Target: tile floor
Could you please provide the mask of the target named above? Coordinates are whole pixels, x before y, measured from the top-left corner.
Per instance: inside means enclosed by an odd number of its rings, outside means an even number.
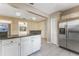
[[[43,40],[41,50],[36,52],[29,56],[77,56],[79,55],[72,52],[61,48],[55,45],[50,43],[47,43],[44,41]]]

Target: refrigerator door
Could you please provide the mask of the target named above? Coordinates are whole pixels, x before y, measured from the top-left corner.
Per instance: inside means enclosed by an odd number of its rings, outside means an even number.
[[[59,26],[59,34],[58,37],[59,35],[58,39],[59,38],[58,42],[59,46],[67,48],[66,47],[66,22],[62,23],[60,23]]]
[[[79,52],[79,20],[74,20],[67,22],[67,48],[77,52]]]

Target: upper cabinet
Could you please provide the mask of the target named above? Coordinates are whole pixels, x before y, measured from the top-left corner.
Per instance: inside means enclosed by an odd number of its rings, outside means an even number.
[[[70,20],[79,19],[79,6],[75,6],[77,7],[74,7],[64,11],[62,11],[61,18],[62,21],[66,20]]]
[[[62,15],[62,20],[66,20],[75,18],[79,18],[79,12],[74,12],[76,13],[71,13],[66,15]]]

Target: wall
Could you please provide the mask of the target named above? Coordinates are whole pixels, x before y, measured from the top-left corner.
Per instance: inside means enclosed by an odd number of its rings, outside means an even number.
[[[61,13],[60,12],[56,12],[58,13],[51,14],[47,21],[47,39],[48,43],[52,43],[58,45],[58,21],[59,23]]]
[[[14,35],[18,35],[18,20],[14,21],[15,20],[11,20],[12,24],[11,22],[11,35],[13,36]]]
[[[41,21],[40,24],[41,34],[42,38],[46,39],[47,37],[46,36],[46,31],[47,33],[46,29],[47,31],[46,24],[47,26],[46,21],[48,20],[44,21]]]
[[[31,30],[41,30],[41,34],[42,38],[46,38],[46,21],[42,21],[40,22],[28,22],[28,29]]]
[[[30,30],[41,30],[42,32],[41,36],[43,37],[41,38],[46,38],[45,33],[45,21],[38,22],[32,21],[28,21],[21,19],[12,17],[4,16],[0,16],[0,21],[3,20],[9,22],[10,20],[11,24],[10,22],[11,26],[11,35],[18,35],[19,31],[18,30],[18,22],[23,22],[23,23],[27,22],[27,31],[24,31],[28,33],[29,33]],[[21,33],[22,33],[22,32],[21,31]],[[24,33],[25,32],[23,32],[23,33]]]
[[[41,24],[39,22],[35,22],[32,21],[28,22],[28,29],[31,30],[41,30]]]
[[[57,31],[57,18],[52,16],[51,16],[48,21],[48,27],[47,25],[48,30],[47,28],[48,33],[46,34],[48,34],[47,37],[48,35],[47,41],[48,39],[48,43],[52,43],[58,45],[57,39],[58,41],[57,36],[58,38],[57,34],[58,36]]]
[[[58,43],[57,39],[58,41],[57,37],[58,38],[57,34],[58,36],[57,29],[57,19],[55,17],[51,17],[51,41],[52,43],[57,45]]]
[[[51,43],[51,19],[50,18],[52,17],[48,17],[47,24],[47,42],[50,43]]]

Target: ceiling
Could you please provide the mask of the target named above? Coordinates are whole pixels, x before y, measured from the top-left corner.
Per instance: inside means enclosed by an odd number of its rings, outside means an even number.
[[[34,5],[30,5],[32,6],[47,14],[49,15],[50,14],[57,11],[62,11],[73,7],[79,5],[79,3],[35,3]]]
[[[14,8],[7,4],[0,4],[0,12],[1,10],[0,15],[5,16],[9,16],[14,17],[21,18],[29,20],[32,20],[33,17],[36,17],[37,20],[35,21],[39,21],[40,18],[40,22],[43,18],[42,17],[32,14],[29,13],[19,9]],[[16,13],[20,13],[22,15],[18,16],[16,15]]]
[[[6,3],[5,5],[4,3],[0,3],[0,15],[4,16],[19,17],[19,18],[24,18],[28,20],[32,20],[33,17],[36,17],[36,20],[35,21],[41,21],[41,20],[44,20],[46,18],[42,17],[43,14],[47,15],[48,16],[50,14],[57,11],[62,11],[62,10],[65,10],[73,7],[79,5],[79,4],[76,3],[35,3],[34,5],[32,5],[28,3],[22,3],[22,4],[25,4],[27,6],[23,7],[22,5],[21,9],[18,8],[15,8],[10,5]],[[25,8],[27,8],[28,5],[28,10],[33,10],[32,12],[34,12],[34,13],[30,13],[26,11],[26,9]],[[16,15],[16,12],[20,13],[21,15],[19,16]],[[18,5],[21,6],[21,4],[18,4],[17,2],[16,6],[18,7]],[[35,11],[35,10],[38,10],[38,11]],[[31,7],[31,9],[29,7]],[[14,3],[15,4],[15,3]],[[24,9],[25,9],[25,10]],[[33,9],[34,9],[34,10]],[[35,13],[35,14],[34,14]],[[39,15],[40,14],[40,15]]]

